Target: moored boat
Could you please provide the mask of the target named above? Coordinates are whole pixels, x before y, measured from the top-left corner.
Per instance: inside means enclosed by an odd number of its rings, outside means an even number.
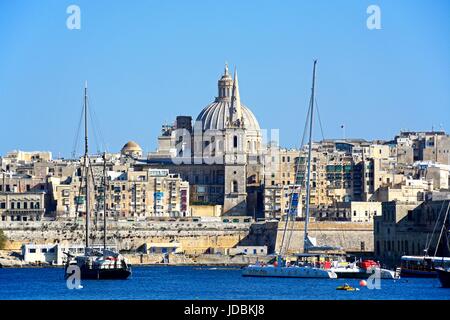
[[[443,288],[450,288],[450,268],[448,269],[440,268],[436,268],[436,271],[439,279]]]
[[[131,267],[123,256],[112,251],[106,250],[101,252],[90,250],[89,249],[85,255],[74,257],[72,257],[66,265],[65,270],[65,277],[67,278],[73,274],[72,266],[77,266],[80,271],[80,278],[84,280],[98,280],[127,279],[131,274]]]
[[[372,260],[364,260],[360,262],[351,262],[353,263],[335,261],[330,269],[337,274],[338,278],[345,278],[366,279],[378,272],[381,279],[388,279],[395,280],[400,278],[398,274],[394,271],[387,269],[382,268],[378,263]]]
[[[85,201],[85,250],[84,255],[76,256],[69,254],[64,271],[66,279],[72,276],[79,275],[80,279],[89,279],[93,280],[110,279],[115,279],[120,280],[127,279],[131,274],[131,267],[123,256],[116,252],[107,249],[106,240],[106,207],[105,203],[107,184],[106,157],[106,153],[103,154],[103,195],[102,199],[103,203],[103,251],[97,251],[90,247],[90,212],[91,214],[90,197],[91,170],[88,152],[88,115],[87,82],[84,89],[84,104],[83,108],[84,114],[85,138],[84,167],[81,180],[84,180],[84,189],[80,185],[80,193],[76,198]],[[82,188],[84,191],[84,196],[81,195]]]
[[[294,221],[301,193],[301,183],[296,184],[290,195],[289,208],[286,217],[282,240],[277,258],[274,264],[262,265],[256,264],[245,267],[242,271],[242,276],[267,277],[312,278],[337,278],[337,275],[331,270],[315,263],[318,261],[310,261],[308,254],[309,250],[317,249],[332,250],[336,248],[330,247],[320,247],[316,246],[315,239],[308,235],[308,228],[310,213],[311,172],[313,120],[314,116],[315,95],[316,59],[313,66],[311,96],[307,119],[308,126],[309,130],[308,134],[309,138],[308,147],[308,161],[306,171],[307,175],[306,180],[305,218],[303,252],[303,256],[297,256],[297,260],[292,264],[287,262],[286,255],[292,233],[292,229],[288,238],[286,235],[289,224]],[[299,177],[297,171],[296,177]]]
[[[271,265],[267,266],[250,265],[243,270],[242,274],[243,276],[258,277],[272,277],[295,278],[322,278],[333,279],[338,278],[336,274],[330,270],[321,269],[313,267],[307,266],[299,266],[295,265],[286,267],[279,267]]]
[[[337,290],[346,291],[359,291],[359,289],[354,287],[352,287],[348,284],[343,284],[345,285],[339,286],[335,289]]]
[[[253,277],[272,277],[295,278],[321,278],[334,279],[338,276],[329,268],[317,266],[317,263],[308,261],[309,257],[314,259],[315,255],[299,255],[294,263],[287,261],[280,256],[278,256],[273,262],[268,264],[258,263],[245,267],[242,271],[242,276]]]
[[[419,256],[402,256],[401,259],[400,276],[403,277],[429,278],[433,278],[437,277],[436,268],[442,268],[444,269],[450,267],[450,257],[441,257]]]

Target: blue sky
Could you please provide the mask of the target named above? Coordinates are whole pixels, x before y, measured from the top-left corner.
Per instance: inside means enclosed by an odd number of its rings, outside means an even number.
[[[377,0],[305,1],[99,1],[18,1],[0,2],[0,116],[3,136],[0,140],[0,155],[14,149],[29,150],[51,150],[55,155],[68,156],[72,151],[80,114],[84,81],[88,80],[92,106],[99,121],[98,126],[110,151],[118,151],[127,140],[135,140],[147,151],[154,150],[161,124],[174,122],[176,115],[197,115],[216,95],[217,80],[222,72],[225,61],[238,67],[242,101],[252,109],[264,129],[279,128],[281,144],[288,147],[298,146],[302,132],[310,90],[312,60],[318,58],[317,99],[321,114],[325,138],[342,138],[341,124],[345,123],[347,137],[374,139],[390,139],[401,129],[430,130],[432,126],[450,131],[450,1]],[[366,29],[367,7],[373,3],[381,7],[381,30]],[[81,7],[81,30],[66,29],[67,8],[71,3]]]

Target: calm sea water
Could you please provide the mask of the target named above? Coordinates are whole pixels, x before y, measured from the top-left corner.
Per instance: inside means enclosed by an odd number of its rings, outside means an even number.
[[[132,299],[264,299],[392,299],[429,299],[450,300],[450,289],[441,288],[438,279],[419,279],[381,280],[381,290],[371,290],[364,288],[354,292],[337,291],[336,287],[345,283],[358,287],[359,280],[353,279],[294,279],[272,278],[243,278],[238,268],[184,267],[134,267],[132,276],[129,280],[115,281],[82,281],[83,288],[78,290],[68,290],[63,275],[63,268],[36,268],[0,269],[0,299]]]

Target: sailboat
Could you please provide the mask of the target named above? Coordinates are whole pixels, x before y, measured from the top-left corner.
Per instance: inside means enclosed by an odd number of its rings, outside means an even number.
[[[330,264],[326,262],[322,264],[317,260],[320,256],[313,254],[308,254],[309,250],[317,248],[315,239],[308,235],[308,227],[310,212],[310,191],[311,169],[312,141],[312,137],[315,94],[315,81],[317,60],[315,60],[313,66],[313,74],[310,105],[308,113],[309,117],[309,137],[308,158],[306,188],[306,207],[305,218],[304,241],[304,253],[297,256],[297,260],[293,263],[288,262],[286,258],[282,254],[278,254],[272,263],[268,264],[257,263],[246,267],[242,269],[242,276],[253,277],[277,277],[300,278],[324,278],[333,279],[337,278],[337,274],[330,269]],[[299,194],[293,190],[290,201],[289,210],[285,224],[285,231],[289,222],[289,216],[292,215],[292,210],[298,203]],[[332,249],[332,247],[325,247],[321,249]],[[283,252],[281,247],[280,252]]]
[[[123,256],[116,252],[107,249],[106,244],[106,185],[107,181],[106,160],[106,153],[103,154],[103,199],[104,203],[103,208],[103,250],[98,250],[91,248],[89,240],[90,230],[90,189],[89,187],[90,171],[88,151],[88,113],[87,90],[87,82],[84,89],[84,105],[83,109],[84,113],[85,138],[84,159],[85,199],[86,212],[85,221],[85,250],[84,255],[78,256],[74,256],[67,252],[68,258],[65,267],[65,279],[71,276],[75,273],[73,270],[74,265],[79,268],[80,279],[90,279],[94,280],[109,279],[127,279],[131,274],[131,267]]]
[[[444,258],[441,258],[442,262],[439,264],[435,262],[435,269],[437,273],[439,281],[440,281],[443,288],[450,288],[450,266],[449,264],[445,265]],[[448,201],[447,211],[444,219],[441,231],[438,242],[439,243],[445,230],[447,239],[446,240],[447,248],[448,250],[449,246],[448,236],[450,232],[446,226],[446,223],[450,208],[450,201]],[[437,248],[436,251],[437,253]]]
[[[404,277],[427,278],[445,277],[446,272],[450,272],[450,257],[446,256],[441,257],[437,256],[439,244],[441,243],[441,239],[444,234],[446,224],[450,209],[450,201],[448,201],[446,212],[442,222],[440,234],[436,244],[435,252],[433,256],[428,256],[428,251],[435,232],[437,227],[440,223],[440,217],[444,208],[445,202],[443,202],[429,241],[426,248],[424,250],[424,255],[420,256],[401,256],[400,276]]]

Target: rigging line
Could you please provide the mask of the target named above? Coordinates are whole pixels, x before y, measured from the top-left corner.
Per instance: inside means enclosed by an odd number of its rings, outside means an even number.
[[[96,113],[95,109],[93,109],[93,112],[94,120],[96,123],[97,129],[98,127],[98,132],[100,140],[101,146],[102,147],[104,152],[107,152],[107,148],[104,137],[101,125]]]
[[[284,242],[289,222],[290,210],[291,212],[292,206],[292,199],[289,200],[288,208],[288,212],[286,216],[285,226],[284,227],[280,249],[280,254],[282,254],[284,247]],[[304,139],[308,123],[308,119],[310,114],[310,108],[309,106],[308,110],[303,133],[302,140],[300,147],[300,152],[298,153],[301,154],[301,150],[303,146]],[[297,181],[297,171],[299,167],[297,164],[295,180],[296,179]],[[300,160],[300,155],[299,156],[299,162]],[[292,197],[292,192],[291,194],[291,199]]]
[[[76,131],[76,135],[74,140],[72,152],[72,158],[75,158],[76,156],[76,152],[78,147],[78,143],[81,126],[83,118],[84,107],[84,103],[83,106],[82,106],[79,120],[78,127]]]
[[[291,192],[289,202],[288,208],[287,219],[285,223],[285,227],[283,233],[282,242],[280,252],[284,249],[284,241],[286,233],[288,228],[289,222],[289,218],[291,215],[292,205],[292,201],[293,195],[296,190],[297,181],[300,170],[300,159],[303,152],[304,143],[307,131],[309,126],[308,124],[308,120],[310,116],[311,110],[311,104],[312,96],[310,99],[309,106],[305,123],[304,129],[300,146],[298,162],[295,173],[295,178],[294,176],[295,182],[294,187]],[[293,227],[295,226],[295,219],[292,219],[291,227],[291,231],[288,238],[286,246],[286,252],[288,251],[290,244],[293,231]],[[299,183],[300,187],[299,188],[299,200],[301,200],[301,183]],[[298,210],[298,204],[297,202],[297,212]],[[305,167],[304,173],[306,170],[306,164]]]
[[[101,136],[99,122],[96,115],[94,108],[91,107],[90,110],[91,111],[90,115],[91,121],[93,125],[95,133],[95,136],[97,148],[97,152],[100,153],[104,144],[103,140]]]
[[[317,98],[314,99],[314,100],[317,112],[318,119],[320,127],[322,138],[322,140],[325,140],[323,128],[321,119],[320,115],[319,108],[317,101]],[[288,244],[289,245],[291,240],[292,234],[292,232],[289,237]],[[342,236],[345,240],[345,236],[343,232]],[[337,207],[337,203],[335,203],[335,208],[338,209]],[[337,215],[335,218],[336,222],[338,219]],[[305,170],[306,172],[306,168],[305,166]],[[311,99],[310,100],[311,102]],[[309,116],[309,113],[308,114]]]
[[[439,214],[436,221],[435,220],[435,224],[429,240],[427,240],[426,247],[427,253],[432,241],[433,236],[435,232],[439,221],[444,207],[445,201],[443,201],[441,205],[441,207],[439,211]]]
[[[89,118],[91,122],[92,132],[93,132],[95,144],[97,149],[97,153],[100,153],[99,143],[99,139],[98,138],[96,125],[95,125],[91,110],[94,108],[90,107],[89,110]]]
[[[96,183],[93,168],[92,164],[90,159],[88,159],[90,172],[91,173],[91,177],[93,186],[93,190],[96,191]],[[94,196],[95,206],[93,207],[97,206],[96,211],[94,215],[95,220],[94,223],[94,224],[97,230],[97,221],[98,205],[98,201],[95,201],[95,197]]]
[[[320,127],[322,138],[322,140],[325,140],[324,135],[323,127],[322,125],[319,109],[319,107],[317,102],[317,98],[315,98],[315,102],[316,108],[317,113]]]
[[[305,127],[305,128],[302,139],[301,145],[301,149],[303,149],[305,141],[306,135],[306,133],[309,128],[309,122],[307,121]],[[293,218],[292,225],[292,231],[290,232],[288,237],[287,248],[289,248],[291,241],[293,233],[294,232],[293,229],[295,225],[295,221]],[[304,168],[303,172],[304,180],[306,177],[306,173],[307,169],[306,162]],[[297,176],[300,170],[298,165],[298,167],[296,169],[296,176]],[[299,199],[301,196],[301,186],[300,188]],[[310,115],[310,112],[309,113],[308,111],[307,118],[308,119]],[[311,103],[311,97],[310,99],[310,105]],[[298,207],[297,205],[297,209],[298,211]],[[310,111],[312,109],[308,110]]]
[[[83,174],[84,170],[81,170],[80,181],[80,183],[78,193],[78,197],[81,197],[82,190],[83,178]],[[77,221],[78,215],[79,205],[79,201],[76,201],[75,214],[75,221]],[[85,161],[86,161],[85,157],[83,157],[84,161],[83,163],[83,167],[85,167]]]
[[[91,107],[90,110],[92,112],[91,116],[91,120],[93,124],[94,128],[97,132],[97,138],[99,138],[100,149],[105,149],[102,151],[107,151],[106,145],[102,129],[100,125],[100,121],[99,121],[95,110],[96,109]]]
[[[448,204],[446,214],[443,221],[442,226],[442,227],[439,238],[438,239],[437,245],[435,251],[434,256],[435,258],[439,247],[439,246],[443,232],[444,231],[447,218],[450,207],[450,201],[448,201]]]
[[[97,127],[98,126],[93,115],[93,112],[95,112],[92,107],[91,104],[91,99],[89,95],[87,98],[88,105],[91,107],[88,109],[89,113],[88,116],[90,120],[92,126],[92,130],[94,137],[95,144],[97,149],[97,153],[100,153],[101,148],[100,147],[102,146],[99,146],[100,140],[98,136]]]

